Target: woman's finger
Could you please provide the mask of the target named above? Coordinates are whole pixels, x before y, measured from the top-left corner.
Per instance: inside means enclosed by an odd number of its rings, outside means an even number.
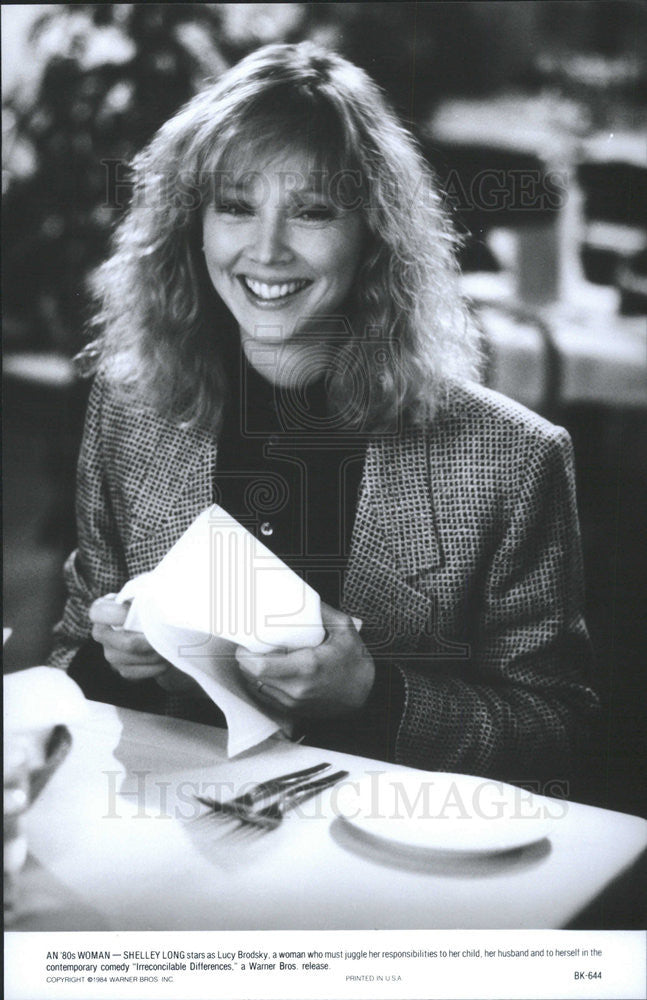
[[[255,679],[245,677],[244,680],[252,696],[258,701],[271,707],[281,706],[287,709],[293,709],[296,704],[295,700],[285,691],[273,684],[268,683]]]
[[[114,631],[110,625],[97,624],[93,626],[92,637],[104,646],[130,655],[138,659],[143,658],[158,658],[159,654],[153,649],[143,633],[131,631]]]
[[[288,653],[269,653],[264,655],[252,654],[240,646],[236,652],[236,658],[242,672],[252,679],[268,680],[271,678],[310,677],[317,672],[317,658],[313,649],[307,648],[292,651]]]
[[[137,656],[128,651],[122,651],[106,645],[104,648],[104,656],[107,661],[113,668],[118,669],[124,666],[153,667],[167,663],[154,650],[150,654]]]
[[[102,597],[93,602],[89,610],[89,617],[92,622],[98,624],[121,627],[125,622],[129,609],[129,605],[116,602],[112,597]]]
[[[266,700],[271,699],[289,707],[295,707],[311,698],[316,683],[316,679],[299,675],[288,677],[275,677],[265,676],[261,678],[243,676],[243,679],[249,689],[255,696]]]
[[[347,614],[328,605],[322,601],[321,604],[321,611],[322,623],[327,631],[343,629],[347,628],[356,629],[351,617]]]

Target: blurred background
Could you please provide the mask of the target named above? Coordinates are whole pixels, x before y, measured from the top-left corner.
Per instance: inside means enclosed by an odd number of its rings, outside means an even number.
[[[644,551],[646,461],[647,253],[647,5],[633,0],[533,2],[192,4],[28,4],[2,7],[3,132],[4,506],[4,624],[14,629],[5,647],[5,672],[41,663],[47,657],[50,631],[62,608],[61,561],[74,544],[74,471],[88,386],[75,378],[71,359],[84,343],[87,315],[85,276],[106,254],[109,236],[128,198],[127,161],[186,99],[248,52],[267,42],[315,39],[364,67],[382,85],[422,146],[445,193],[446,204],[463,236],[464,286],[483,334],[487,383],[567,427],[575,444],[587,583],[587,609],[605,710],[592,761],[588,801],[629,812],[646,812],[647,716],[645,690]]]

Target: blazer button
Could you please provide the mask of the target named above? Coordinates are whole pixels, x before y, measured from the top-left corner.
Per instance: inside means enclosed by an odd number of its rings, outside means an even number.
[[[264,521],[260,526],[260,530],[261,534],[267,537],[272,535],[274,531],[272,524],[268,521]]]

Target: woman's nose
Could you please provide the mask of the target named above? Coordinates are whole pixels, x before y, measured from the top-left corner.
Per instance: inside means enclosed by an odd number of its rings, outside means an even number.
[[[268,215],[259,217],[254,243],[250,250],[251,258],[261,264],[268,264],[288,261],[292,254],[283,218],[275,215]]]

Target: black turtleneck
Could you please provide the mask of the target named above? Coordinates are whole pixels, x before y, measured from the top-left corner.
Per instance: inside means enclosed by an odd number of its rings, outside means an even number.
[[[313,587],[325,602],[336,608],[341,607],[343,574],[348,555],[366,444],[357,436],[330,425],[324,377],[295,390],[273,385],[242,358],[240,369],[230,380],[231,388],[219,437],[214,499]]]

